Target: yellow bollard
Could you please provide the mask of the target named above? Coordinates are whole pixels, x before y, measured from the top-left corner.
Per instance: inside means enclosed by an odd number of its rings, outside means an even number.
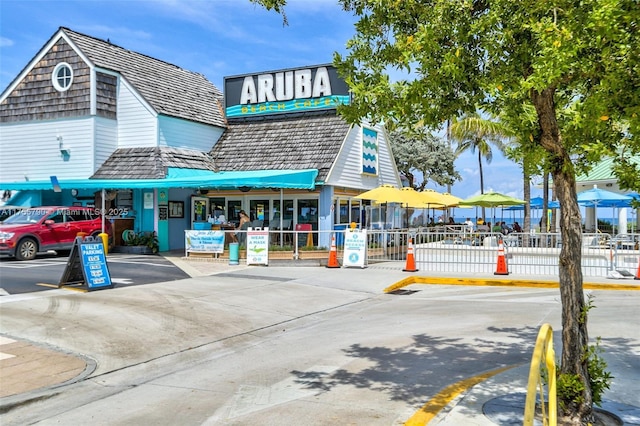
[[[106,256],[108,253],[108,238],[109,238],[107,233],[101,233],[97,235],[102,239],[103,242],[104,252]]]

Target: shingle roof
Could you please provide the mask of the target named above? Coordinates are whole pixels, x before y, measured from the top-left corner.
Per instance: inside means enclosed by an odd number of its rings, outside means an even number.
[[[120,73],[145,99],[158,113],[197,122],[224,127],[226,125],[223,113],[223,95],[217,87],[200,74],[185,70],[175,65],[138,53],[128,50],[105,41],[75,32],[67,28],[60,28],[69,38],[94,65]]]
[[[220,170],[227,171],[241,170],[286,169],[318,169],[318,181],[324,181],[337,156],[351,126],[333,112],[320,115],[300,115],[284,117],[283,118],[230,123],[228,128],[212,149],[211,154]]]
[[[102,179],[161,179],[166,177],[168,167],[195,169],[202,169],[216,171],[215,163],[208,154],[199,151],[164,147],[152,147],[148,148],[125,148],[117,149],[104,163],[91,178]]]

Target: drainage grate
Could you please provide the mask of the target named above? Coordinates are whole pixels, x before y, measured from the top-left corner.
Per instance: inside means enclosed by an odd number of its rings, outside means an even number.
[[[419,291],[420,290],[412,290],[399,289],[392,291],[388,292],[388,294],[399,295],[410,295]]]

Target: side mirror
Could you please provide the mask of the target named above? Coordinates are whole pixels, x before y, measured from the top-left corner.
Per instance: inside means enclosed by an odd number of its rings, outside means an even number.
[[[47,220],[45,220],[44,224],[48,226],[53,225],[55,222],[53,220],[49,219]]]

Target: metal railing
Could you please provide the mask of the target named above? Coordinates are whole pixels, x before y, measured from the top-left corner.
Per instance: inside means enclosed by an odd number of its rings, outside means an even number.
[[[530,368],[525,405],[524,419],[523,426],[533,426],[536,412],[536,406],[540,406],[543,425],[557,426],[557,398],[555,352],[553,346],[553,331],[551,326],[547,322],[541,326],[538,334],[535,345]],[[547,384],[547,404],[545,404],[545,394],[544,387],[545,381]],[[539,404],[535,403],[539,395]]]
[[[563,242],[559,233],[512,233],[507,235],[489,232],[469,232],[465,226],[442,226],[429,228],[374,230],[367,230],[367,263],[406,261],[408,237],[412,237],[417,268],[421,271],[446,272],[466,272],[491,274],[495,272],[498,253],[498,243],[502,239],[509,273],[527,275],[558,275],[558,261]],[[582,271],[584,276],[600,277],[606,276],[612,271],[621,270],[636,273],[640,256],[640,234],[621,234],[613,236],[601,233],[584,233],[582,237]],[[269,229],[271,249],[278,247],[292,252],[292,259],[304,258],[304,253],[321,249],[328,252],[331,247],[331,237],[335,237],[338,259],[343,259],[344,231],[314,231],[274,230]],[[246,241],[246,231],[236,230],[227,232],[240,242]]]

